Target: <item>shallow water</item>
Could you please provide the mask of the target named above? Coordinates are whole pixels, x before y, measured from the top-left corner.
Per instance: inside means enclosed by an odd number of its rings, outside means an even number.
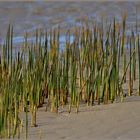
[[[61,30],[65,30],[71,28],[76,25],[76,26],[80,26],[81,21],[87,17],[91,20],[100,23],[102,17],[108,21],[112,21],[115,16],[116,20],[121,21],[122,15],[125,11],[128,15],[127,20],[127,29],[129,33],[130,31],[128,30],[136,28],[135,27],[136,21],[136,6],[137,8],[137,12],[138,26],[140,26],[140,2],[136,1],[138,2],[0,2],[0,37],[4,39],[7,29],[9,23],[13,25],[14,27],[14,33],[15,37],[14,42],[21,42],[24,33],[27,32],[31,33],[36,30],[35,29],[39,28],[48,29],[56,27],[60,25]],[[139,27],[138,30],[140,29]]]

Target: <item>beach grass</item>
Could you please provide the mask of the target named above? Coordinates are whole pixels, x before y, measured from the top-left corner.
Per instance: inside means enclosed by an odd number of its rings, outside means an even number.
[[[126,34],[126,18],[124,15],[122,23],[117,23],[115,19],[105,27],[103,22],[101,26],[94,23],[91,27],[87,21],[80,27],[75,27],[74,33],[71,33],[69,29],[65,36],[64,48],[61,48],[60,36],[60,28],[51,29],[50,31],[42,31],[38,29],[36,31],[35,42],[28,43],[28,33],[25,34],[23,47],[15,53],[13,39],[14,35],[13,32],[13,28],[10,24],[9,26],[4,44],[1,45],[0,50],[0,125],[0,137],[4,138],[19,137],[23,126],[23,119],[21,114],[24,113],[26,117],[24,120],[25,124],[26,140],[28,137],[28,126],[37,127],[37,119],[36,115],[38,108],[43,106],[45,101],[47,101],[46,106],[46,111],[49,111],[58,113],[59,109],[68,106],[68,111],[70,114],[73,107],[76,113],[78,113],[80,109],[80,104],[85,104],[89,106],[112,103],[119,99],[123,102],[125,96],[123,90],[123,84],[129,79],[128,96],[132,96],[133,92],[133,82],[137,79],[136,74],[136,69],[139,68],[139,84],[138,95],[140,95],[140,59],[139,52],[140,54],[139,35],[132,32],[131,36]],[[29,125],[29,112],[31,115],[31,121]],[[139,67],[135,67],[138,60]],[[71,36],[74,37],[73,41],[70,40]],[[127,57],[128,51],[129,53],[129,57]]]

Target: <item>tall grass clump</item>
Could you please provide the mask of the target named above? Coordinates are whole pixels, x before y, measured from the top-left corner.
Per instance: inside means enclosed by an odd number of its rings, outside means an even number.
[[[96,22],[92,26],[87,21],[80,27],[75,27],[73,33],[70,29],[66,33],[64,42],[61,42],[61,32],[60,27],[44,31],[38,28],[35,33],[35,41],[31,42],[28,42],[29,36],[27,32],[24,37],[24,41],[21,49],[17,49],[13,41],[14,36],[13,27],[9,25],[5,41],[0,48],[0,138],[15,138],[20,137],[22,129],[25,133],[25,138],[28,138],[28,130],[30,126],[37,127],[37,112],[39,108],[45,106],[47,111],[59,113],[59,110],[66,107],[70,114],[75,108],[75,112],[78,113],[81,104],[85,104],[88,106],[113,103],[117,100],[124,100],[124,83],[129,81],[128,94],[130,97],[133,93],[133,83],[136,79],[136,63],[137,49],[138,51],[139,77],[139,95],[140,93],[140,57],[139,34],[135,35],[133,31],[129,37],[126,33],[126,16],[124,16],[122,22],[123,23],[118,23],[114,17],[114,21],[109,23],[105,26],[103,22],[100,26]],[[124,46],[129,46],[128,49]],[[28,121],[30,117],[31,121]]]

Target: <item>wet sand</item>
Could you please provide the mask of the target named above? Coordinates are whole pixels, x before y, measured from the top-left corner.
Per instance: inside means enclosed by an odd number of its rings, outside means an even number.
[[[57,27],[58,25],[63,29],[69,29],[76,25],[77,26],[79,25],[81,21],[85,19],[87,17],[91,20],[100,23],[102,18],[102,17],[109,22],[111,20],[115,17],[117,21],[121,21],[123,13],[127,13],[128,17],[127,18],[127,25],[129,29],[133,29],[135,28],[136,20],[136,8],[137,6],[137,11],[138,25],[140,22],[140,2],[136,1],[135,2],[115,1],[110,2],[110,1],[99,2],[95,1],[78,1],[73,2],[69,0],[69,2],[59,1],[52,1],[45,2],[40,1],[32,2],[34,1],[10,2],[0,2],[0,37],[4,37],[6,34],[7,28],[10,22],[14,27],[14,35],[16,36],[20,36],[24,34],[24,32],[31,32],[35,31],[35,29],[39,28],[48,29]]]

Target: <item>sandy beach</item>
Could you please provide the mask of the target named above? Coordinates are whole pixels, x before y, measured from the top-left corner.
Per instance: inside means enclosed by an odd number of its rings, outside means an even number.
[[[45,109],[46,104],[43,105],[43,107],[39,108],[37,112],[37,123],[38,127],[29,127],[28,138],[30,140],[40,140],[38,139],[47,140],[140,140],[140,96],[136,96],[137,91],[138,87],[138,69],[137,72],[137,78],[133,88],[134,92],[133,96],[124,98],[124,102],[116,101],[112,104],[104,104],[92,106],[80,105],[78,115],[75,111],[75,108],[72,108],[72,112],[69,114],[67,105],[63,108],[59,108],[58,113],[52,113],[49,111],[46,112]],[[38,1],[34,3],[33,1],[26,1],[22,0],[18,3],[10,1],[9,3],[0,1],[0,39],[4,37],[6,33],[9,22],[14,26],[14,34],[18,39],[18,41],[23,40],[23,36],[25,32],[33,33],[37,28],[50,29],[59,25],[61,25],[62,30],[72,29],[74,25],[78,26],[80,21],[87,16],[94,20],[100,21],[101,17],[103,16],[109,20],[115,16],[117,21],[121,21],[123,12],[128,12],[127,25],[127,31],[129,32],[130,28],[135,30],[136,11],[136,7],[138,7],[138,32],[140,32],[140,1],[131,2],[127,2],[119,0],[117,2],[114,0],[110,3],[105,1],[100,3],[96,2],[95,3],[90,1],[86,3],[78,3],[78,0],[74,3],[70,0],[69,0],[69,6],[67,7],[68,2],[63,2],[63,0],[59,3],[59,0],[53,0],[42,3]],[[128,95],[128,81],[124,86],[124,90]],[[21,139],[25,140],[25,131],[24,129],[22,134],[21,132]],[[29,126],[30,124],[30,112],[29,114]]]
[[[140,97],[132,96],[133,97],[129,97],[125,98],[125,102],[121,103],[117,103],[106,105],[95,106],[91,107],[82,106],[80,107],[80,111],[77,115],[74,110],[73,110],[71,114],[69,114],[66,110],[62,112],[59,112],[59,114],[55,114],[48,112],[44,112],[45,108],[40,108],[38,112],[37,113],[37,121],[38,127],[34,128],[29,128],[29,139],[34,140],[42,139],[45,140],[47,139],[50,140],[94,140],[139,140],[140,138],[140,108],[139,110],[140,102]],[[24,133],[21,138],[25,139],[24,138]]]

